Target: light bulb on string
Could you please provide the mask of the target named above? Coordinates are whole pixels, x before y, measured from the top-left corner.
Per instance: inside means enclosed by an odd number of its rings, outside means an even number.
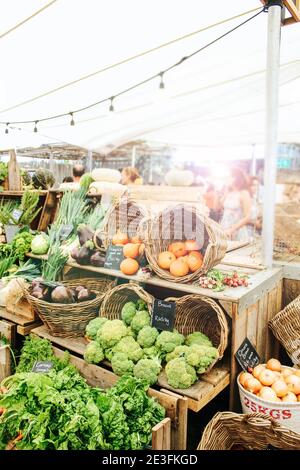
[[[160,72],[159,74],[160,78],[159,88],[160,90],[164,90],[165,88],[164,79],[163,81],[164,72]]]
[[[37,133],[38,132],[37,125],[38,121],[35,121],[35,123],[34,132]]]
[[[75,122],[73,116],[73,112],[68,113],[70,114],[71,118],[70,125],[73,126],[75,125]]]
[[[114,98],[115,97],[111,97],[110,100],[109,112],[114,112],[115,109],[114,108],[113,102]]]
[[[10,133],[9,132],[9,127],[8,129],[9,123],[6,123],[5,135],[6,134]]]

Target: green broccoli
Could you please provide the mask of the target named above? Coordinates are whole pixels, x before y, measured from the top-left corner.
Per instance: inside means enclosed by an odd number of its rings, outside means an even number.
[[[114,348],[108,348],[104,350],[104,355],[105,359],[111,362],[112,358],[114,354]]]
[[[113,320],[109,320],[105,322],[100,331],[97,335],[97,340],[103,348],[103,349],[107,349],[111,348],[117,344],[121,339],[127,335],[127,328],[121,320],[115,319]]]
[[[139,311],[147,311],[148,309],[147,304],[144,300],[140,299],[138,299],[136,303],[136,310]]]
[[[113,356],[111,360],[112,370],[113,368],[114,373],[120,376],[127,374],[132,374],[134,363],[130,360],[129,360],[127,355],[126,354],[121,352],[116,352]]]
[[[140,346],[144,348],[148,348],[152,346],[155,342],[159,333],[157,329],[154,327],[149,326],[151,325],[145,325],[139,332],[137,337],[137,341],[140,345]]]
[[[198,374],[204,373],[212,363],[214,360],[218,358],[218,350],[211,346],[201,345],[195,344],[190,347],[190,351],[185,354],[186,360],[188,364],[196,368]]]
[[[143,351],[144,357],[147,358],[151,359],[159,357],[159,352],[155,345],[148,348],[144,348]]]
[[[161,365],[159,360],[157,359],[142,359],[134,366],[133,371],[133,373],[136,378],[143,379],[147,380],[150,385],[152,385],[156,383],[161,369]]]
[[[129,359],[135,362],[139,361],[143,356],[143,351],[139,344],[138,344],[132,336],[126,336],[119,341],[114,348],[114,353],[120,352],[125,353]]]
[[[184,342],[184,336],[179,333],[175,330],[172,331],[174,332],[166,331],[162,331],[159,335],[156,341],[156,345],[160,352],[160,354],[162,358],[168,353],[172,352],[175,348],[177,346],[181,346]]]
[[[138,311],[134,317],[131,323],[131,327],[134,332],[137,333],[145,326],[150,325],[150,320],[151,320],[150,316],[148,312],[144,310],[140,311]]]
[[[134,316],[135,316],[136,312],[136,308],[134,302],[127,302],[123,307],[121,313],[121,317],[123,321],[126,325],[130,325]]]
[[[212,342],[210,340],[206,335],[201,332],[197,331],[188,335],[185,340],[185,344],[188,346],[192,346],[194,344],[210,346],[213,346]]]
[[[130,336],[134,338],[135,340],[137,336],[137,335],[132,329],[129,325],[127,328],[127,336]]]
[[[96,340],[98,330],[99,330],[108,319],[104,317],[97,317],[89,322],[86,328],[85,332],[87,337],[93,340]]]
[[[178,357],[185,357],[185,353],[190,350],[190,347],[189,347],[185,345],[179,345],[181,346],[176,346],[174,350],[166,355],[166,362],[168,362]]]
[[[84,358],[86,362],[94,364],[98,364],[100,362],[104,359],[104,354],[103,350],[97,341],[93,341],[88,344],[88,345],[84,353]]]
[[[171,360],[172,361],[168,362],[165,368],[167,379],[169,385],[176,389],[182,389],[189,388],[197,379],[196,371],[193,367],[188,364],[184,358],[179,357]]]

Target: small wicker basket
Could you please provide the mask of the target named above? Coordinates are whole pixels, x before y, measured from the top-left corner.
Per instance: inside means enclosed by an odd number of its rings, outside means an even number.
[[[194,332],[199,331],[207,335],[214,345],[218,350],[219,356],[210,366],[205,372],[206,373],[221,359],[227,346],[229,329],[227,320],[225,314],[220,306],[213,300],[204,296],[196,294],[192,294],[177,298],[169,298],[165,301],[174,301],[176,304],[176,317],[174,327],[185,336]]]
[[[62,282],[63,285],[74,288],[80,285],[87,287],[96,294],[95,298],[91,300],[72,304],[66,304],[52,303],[40,300],[32,296],[28,290],[25,291],[25,295],[29,303],[31,304],[38,315],[48,328],[53,336],[66,337],[76,337],[83,336],[87,324],[98,315],[99,308],[106,292],[114,285],[114,281],[106,278],[98,279],[79,279]]]
[[[186,283],[197,280],[199,277],[221,261],[226,253],[227,245],[227,239],[224,232],[219,224],[210,219],[203,214],[194,206],[179,204],[174,206],[170,206],[162,211],[155,217],[143,222],[145,249],[146,256],[150,266],[157,275],[165,280],[182,283]],[[159,267],[157,260],[159,253],[168,250],[169,244],[176,240],[188,240],[190,239],[197,240],[201,244],[204,257],[202,266],[196,272],[182,276],[173,276],[170,272]]]
[[[258,413],[254,413],[246,415],[229,412],[218,412],[208,424],[204,430],[201,440],[198,446],[197,450],[266,450],[269,444],[277,449],[292,450],[299,450],[300,446],[300,435],[282,426],[269,416]]]
[[[110,290],[105,296],[101,305],[100,310],[100,316],[105,317],[111,320],[114,319],[121,319],[121,311],[126,302],[132,301],[135,302],[140,299],[146,302],[148,306],[149,312],[151,315],[151,311],[153,302],[153,297],[141,288],[138,284],[134,283],[128,283],[119,285]]]
[[[300,296],[299,296],[291,302],[272,319],[268,324],[274,335],[281,343],[283,345],[294,364],[300,367]]]
[[[119,231],[128,235],[129,238],[135,237],[140,235],[139,231],[142,220],[146,217],[147,213],[146,209],[132,200],[122,196],[106,213],[102,226],[101,235],[103,246],[107,249],[110,244],[111,244],[113,236]]]

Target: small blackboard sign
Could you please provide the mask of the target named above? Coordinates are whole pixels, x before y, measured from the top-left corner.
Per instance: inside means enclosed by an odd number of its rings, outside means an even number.
[[[32,372],[39,373],[48,373],[50,369],[54,368],[53,367],[53,362],[49,361],[36,361],[32,369]]]
[[[106,258],[104,263],[104,267],[108,269],[120,270],[120,263],[124,260],[123,250],[123,246],[110,245],[107,250],[106,254]]]
[[[73,231],[73,225],[63,225],[60,227],[59,234],[60,241],[64,241],[65,240],[70,236]]]
[[[240,346],[235,354],[235,356],[238,362],[242,368],[246,371],[250,368],[254,367],[260,363],[260,358],[257,352],[247,337],[245,339]]]
[[[161,300],[155,299],[153,304],[152,311],[152,326],[158,328],[156,329],[163,330],[172,331],[174,327],[175,320],[176,314],[176,306],[175,302],[169,302]]]

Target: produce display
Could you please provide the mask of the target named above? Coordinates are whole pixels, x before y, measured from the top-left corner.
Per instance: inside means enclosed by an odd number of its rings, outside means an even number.
[[[118,231],[113,237],[112,244],[118,246],[123,246],[123,254],[125,259],[120,263],[120,269],[122,273],[128,275],[132,275],[136,274],[140,267],[140,264],[144,254],[145,247],[141,240],[136,237],[130,239],[127,234]]]
[[[193,273],[199,269],[200,269],[203,263],[203,253],[200,251],[202,248],[198,242],[194,240],[188,240],[184,241],[175,241],[169,245],[168,250],[163,252],[159,253],[157,261],[160,268],[167,270],[174,276],[179,277],[184,276],[190,273]]]
[[[195,332],[185,336],[175,330],[159,332],[156,328],[151,326],[151,319],[146,303],[141,300],[136,302],[128,301],[121,310],[121,319],[110,320],[104,317],[100,317],[90,321],[86,328],[86,336],[90,341],[83,356],[87,362],[97,364],[105,359],[110,361],[113,371],[118,375],[130,374],[137,378],[146,379],[150,385],[155,384],[165,364],[165,372],[169,385],[175,388],[187,388],[197,381],[197,374],[203,374],[218,357],[218,351],[207,336],[201,332]]]
[[[300,402],[300,370],[298,369],[282,366],[278,359],[271,359],[265,364],[259,364],[248,372],[241,373],[239,377],[239,382],[247,391],[256,395],[261,399],[272,402],[278,402],[293,403]]]
[[[70,288],[58,283],[54,282],[45,281],[44,278],[37,278],[32,281],[31,288],[31,295],[36,298],[47,302],[63,304],[73,304],[77,302],[82,302],[94,299],[96,296],[96,294],[92,292],[84,286],[79,286],[74,289]]]
[[[68,363],[68,354],[63,361],[55,357],[52,351],[51,343],[44,339],[28,337],[25,341],[16,373],[2,382],[0,389],[0,449],[37,450],[134,450],[143,449],[151,444],[151,429],[165,417],[165,410],[157,401],[147,395],[148,383],[144,380],[125,375],[111,388],[105,391],[98,388],[88,386],[75,367]],[[49,360],[53,362],[53,368],[46,374],[32,372],[32,368],[36,360],[42,361]]]
[[[199,278],[199,283],[200,287],[210,289],[214,291],[219,292],[225,290],[226,286],[235,288],[241,286],[248,287],[249,282],[248,280],[248,276],[240,274],[236,271],[232,273],[223,273],[216,269],[211,269],[206,275]]]

